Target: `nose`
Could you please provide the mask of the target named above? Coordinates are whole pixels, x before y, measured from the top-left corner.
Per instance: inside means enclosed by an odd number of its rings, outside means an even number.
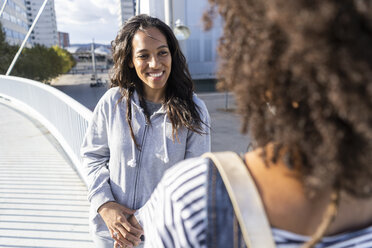
[[[157,57],[156,56],[152,56],[150,59],[149,63],[149,67],[152,68],[157,68],[159,65],[160,64]]]

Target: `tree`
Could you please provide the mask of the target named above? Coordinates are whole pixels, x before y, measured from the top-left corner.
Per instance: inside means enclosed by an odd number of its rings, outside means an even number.
[[[71,53],[70,53],[66,50],[57,46],[53,46],[54,51],[57,53],[60,58],[62,58],[62,72],[63,74],[68,72],[70,69],[76,65],[76,62]]]
[[[7,43],[5,39],[5,33],[3,30],[1,22],[0,23],[0,74],[5,74],[8,68],[12,61],[12,59],[14,55],[17,51],[17,47],[16,46],[12,46]]]
[[[59,75],[68,72],[76,63],[71,54],[67,51],[58,47],[48,48],[42,45],[36,45],[31,48],[24,48],[13,69],[11,75],[13,75],[31,79],[43,82],[46,82]],[[18,46],[13,46],[8,44],[5,39],[5,34],[3,31],[0,22],[0,74],[5,74],[19,48]]]
[[[40,45],[36,45],[32,48],[24,48],[11,74],[18,76],[32,79],[45,82],[59,75],[61,71],[62,65],[61,60],[53,49]]]

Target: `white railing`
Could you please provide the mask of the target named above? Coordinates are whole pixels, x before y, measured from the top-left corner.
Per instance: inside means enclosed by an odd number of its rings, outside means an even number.
[[[39,82],[23,78],[0,75],[0,96],[9,100],[11,105],[31,116],[36,119],[47,128],[60,144],[73,163],[82,179],[86,184],[86,177],[82,171],[80,152],[80,147],[93,112],[78,102],[57,89]]]

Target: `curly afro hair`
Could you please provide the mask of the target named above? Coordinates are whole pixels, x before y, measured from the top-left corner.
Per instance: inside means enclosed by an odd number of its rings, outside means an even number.
[[[325,187],[337,185],[352,195],[360,197],[372,195],[372,23],[372,1],[363,0],[210,0],[212,7],[205,16],[206,24],[210,23],[216,9],[224,19],[224,35],[220,40],[219,53],[221,58],[219,74],[219,88],[233,90],[237,99],[239,111],[243,121],[243,132],[248,131],[258,146],[264,146],[270,142],[276,145],[276,149],[287,147],[287,164],[291,165],[295,154],[301,154],[303,181],[310,192],[317,192]],[[272,111],[268,111],[268,103],[271,107]]]

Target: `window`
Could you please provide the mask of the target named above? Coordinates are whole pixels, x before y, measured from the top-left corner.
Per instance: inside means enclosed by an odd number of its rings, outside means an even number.
[[[14,9],[15,9],[16,6],[14,2],[10,0],[8,1],[8,5]]]
[[[212,40],[210,39],[205,39],[204,42],[204,60],[205,62],[209,62],[212,61],[212,48],[213,48],[212,44]]]
[[[189,62],[200,62],[200,47],[199,40],[197,39],[189,39],[187,45],[187,50],[190,51],[189,54]]]
[[[11,22],[16,23],[17,23],[17,21],[16,17],[15,17],[11,15],[10,18]]]
[[[9,37],[13,38],[13,31],[7,28],[4,28],[5,33],[7,37]]]
[[[3,19],[10,21],[10,16],[7,12],[3,12]]]

